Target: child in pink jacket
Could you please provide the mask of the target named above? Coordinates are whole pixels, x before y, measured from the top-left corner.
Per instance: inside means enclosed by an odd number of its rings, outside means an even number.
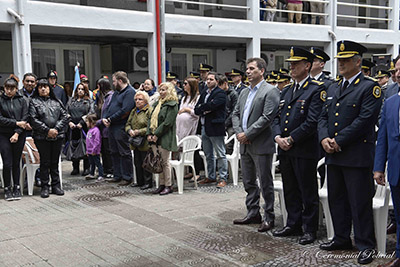
[[[103,167],[100,161],[101,141],[101,134],[99,129],[96,125],[96,114],[91,114],[86,116],[86,123],[89,129],[86,139],[86,151],[89,159],[90,167],[90,174],[85,177],[88,180],[95,179],[95,169],[97,165],[99,174],[98,181],[102,181],[104,173],[103,172]]]

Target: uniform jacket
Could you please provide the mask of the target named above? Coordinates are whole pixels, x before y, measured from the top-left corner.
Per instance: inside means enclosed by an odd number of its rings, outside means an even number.
[[[244,155],[247,151],[253,154],[271,154],[275,153],[275,145],[273,140],[272,123],[278,111],[280,94],[277,88],[263,81],[257,91],[252,103],[247,123],[247,129],[245,132],[242,127],[243,114],[249,93],[249,87],[243,90],[240,95],[232,117],[233,127],[236,134],[244,132],[247,138],[248,138],[252,144],[240,145],[240,153]]]
[[[202,81],[200,81],[199,84],[199,91],[200,95],[204,93],[208,88],[206,84],[206,82]]]
[[[279,147],[278,151],[280,155],[288,155],[303,158],[314,159],[318,159],[320,154],[317,129],[318,121],[326,95],[325,88],[322,83],[308,77],[302,86],[296,91],[293,97],[293,90],[295,86],[294,82],[284,88],[281,93],[279,113],[274,122],[274,137],[278,135],[285,137],[291,136],[294,141],[292,148],[287,151],[283,151]]]
[[[28,108],[25,97],[23,97],[18,91],[15,96],[11,99],[3,93],[0,97],[0,133],[12,134],[15,133],[21,134],[24,130],[16,125],[16,121],[28,121]]]
[[[120,128],[120,126],[125,127],[126,122],[131,111],[135,106],[134,95],[135,97],[135,90],[129,85],[120,91],[114,91],[109,105],[103,116],[111,120],[111,127],[115,126]]]
[[[235,89],[238,95],[240,95],[241,91],[246,88],[247,88],[247,86],[241,82],[240,81],[239,87],[236,87],[235,85]]]
[[[367,76],[366,78],[361,72],[356,78],[345,90],[341,95],[340,90],[342,83],[342,79],[332,84],[328,90],[327,100],[321,115],[318,126],[320,143],[326,137],[334,138],[342,151],[331,154],[326,154],[326,163],[342,166],[357,167],[369,167],[373,165],[374,154],[375,150],[375,128],[382,103],[382,99],[381,90],[377,82]]]
[[[334,82],[334,80],[330,78],[326,75],[324,74],[326,73],[322,73],[318,79],[314,79],[320,82],[321,82],[325,83],[323,84],[326,90],[328,89],[330,85]]]
[[[177,151],[176,128],[176,117],[178,113],[178,101],[171,100],[163,103],[159,112],[158,117],[158,126],[154,132],[154,133],[158,138],[157,143],[163,148],[169,151]],[[151,135],[150,124],[150,118],[147,125],[147,131],[146,135]],[[152,106],[155,107],[158,105],[158,101]],[[152,111],[154,113],[154,107]]]
[[[139,130],[139,136],[143,136],[145,139],[144,143],[142,147],[138,147],[138,150],[142,151],[146,151],[150,148],[149,147],[146,137],[147,127],[153,109],[148,104],[138,112],[137,111],[137,107],[132,110],[125,126],[125,131],[129,134],[130,129],[131,130]],[[131,150],[135,149],[135,147],[131,146]]]
[[[47,137],[48,132],[51,128],[55,128],[58,132],[56,139],[63,139],[65,136],[65,130],[66,126],[69,121],[69,116],[64,106],[60,100],[47,97],[42,97],[38,96],[31,99],[29,106],[29,110],[30,124],[33,129],[33,138],[39,140],[48,140]]]
[[[399,120],[400,96],[396,94],[385,101],[382,112],[375,154],[374,171],[378,171],[385,172],[386,160],[387,162],[387,172],[388,182],[393,186],[398,186],[400,175],[400,143]]]
[[[232,115],[233,111],[238,99],[238,95],[234,89],[233,88],[229,88],[226,92],[227,96],[226,106],[225,110],[226,112],[225,127],[227,128],[232,127]]]
[[[68,99],[68,98],[65,91],[62,86],[58,85],[60,84],[55,84],[53,88],[53,91],[56,97],[62,102],[64,106],[66,106]]]
[[[207,94],[207,91],[203,92],[200,97],[195,107],[194,112],[197,115],[205,118],[205,132],[207,136],[225,136],[225,113],[226,99],[227,97],[225,91],[218,87],[215,87],[211,92],[206,102],[205,103],[205,98]]]

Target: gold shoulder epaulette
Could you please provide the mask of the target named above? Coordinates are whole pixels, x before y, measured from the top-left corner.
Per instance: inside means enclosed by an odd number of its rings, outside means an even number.
[[[375,82],[378,82],[378,80],[369,76],[364,76],[364,77],[369,79]]]
[[[323,82],[312,79],[312,83],[313,82],[319,85],[323,85],[325,83]]]

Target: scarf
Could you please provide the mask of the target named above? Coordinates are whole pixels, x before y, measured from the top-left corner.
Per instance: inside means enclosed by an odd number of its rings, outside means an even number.
[[[165,101],[164,99],[160,99],[151,116],[150,123],[150,129],[153,135],[158,126],[158,116],[162,105]]]

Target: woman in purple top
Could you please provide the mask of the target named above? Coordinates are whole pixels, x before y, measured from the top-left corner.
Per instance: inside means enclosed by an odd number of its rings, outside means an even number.
[[[103,167],[100,161],[101,143],[101,134],[99,129],[96,125],[96,114],[91,114],[86,117],[86,123],[89,129],[86,139],[86,151],[89,159],[90,167],[90,173],[85,178],[88,180],[95,178],[95,169],[97,165],[99,174],[98,181],[102,181],[104,176]]]

